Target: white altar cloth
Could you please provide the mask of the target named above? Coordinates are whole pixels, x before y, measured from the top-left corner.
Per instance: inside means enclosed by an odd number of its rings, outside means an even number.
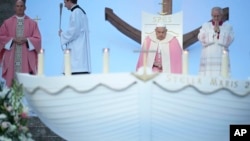
[[[136,77],[131,73],[121,73],[99,74],[84,75],[62,76],[49,77],[43,76],[34,76],[26,74],[17,73],[18,81],[23,84],[25,95],[29,103],[36,112],[39,118],[52,130],[60,136],[69,141],[168,141],[194,141],[198,140],[207,141],[229,141],[229,128],[230,124],[250,124],[250,82],[248,81],[194,76],[187,75],[159,74],[150,80],[144,81]]]

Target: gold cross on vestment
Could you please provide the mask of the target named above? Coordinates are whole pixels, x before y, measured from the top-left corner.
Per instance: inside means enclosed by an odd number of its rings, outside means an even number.
[[[37,23],[40,19],[41,20],[37,15],[36,18],[32,19],[35,20]]]

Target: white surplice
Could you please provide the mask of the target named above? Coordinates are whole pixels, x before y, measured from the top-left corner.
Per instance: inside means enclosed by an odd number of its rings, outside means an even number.
[[[201,56],[200,66],[200,70],[199,71],[200,75],[211,76],[221,76],[222,54],[224,50],[228,52],[229,51],[229,47],[232,42],[234,38],[234,35],[232,26],[227,23],[223,23],[220,27],[220,33],[215,33],[214,31],[214,27],[212,23],[213,22],[208,22],[204,24],[203,24],[198,35],[198,38],[202,45],[203,46]],[[228,72],[226,73],[230,74],[230,64],[229,57],[227,62],[228,62],[227,66],[228,68]]]
[[[91,72],[90,52],[89,35],[88,19],[86,13],[85,13],[79,8],[75,8],[71,13],[68,29],[66,31],[61,33],[61,44],[65,47],[71,50],[71,69],[72,73],[75,72]]]

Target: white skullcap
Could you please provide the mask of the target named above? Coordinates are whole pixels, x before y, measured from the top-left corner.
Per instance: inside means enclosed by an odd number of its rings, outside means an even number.
[[[166,27],[166,24],[162,23],[157,23],[156,27]]]

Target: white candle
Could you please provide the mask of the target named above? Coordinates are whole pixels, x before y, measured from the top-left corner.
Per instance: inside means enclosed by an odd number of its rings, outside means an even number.
[[[71,74],[71,68],[70,53],[70,49],[66,49],[64,52],[64,72],[65,76],[70,76]]]
[[[43,75],[44,73],[44,49],[41,49],[39,53],[38,54],[38,68],[37,75]]]
[[[104,48],[103,51],[103,73],[108,73],[109,71],[109,48]]]
[[[222,53],[222,57],[221,68],[221,76],[225,78],[227,78],[229,74],[228,73],[228,60],[229,62],[228,58],[229,60],[228,55],[228,53],[225,49]]]
[[[188,52],[187,50],[184,50],[182,56],[182,73],[184,74],[188,74],[188,68],[189,70],[188,65],[189,67],[188,60],[189,59],[188,55],[189,57]]]

